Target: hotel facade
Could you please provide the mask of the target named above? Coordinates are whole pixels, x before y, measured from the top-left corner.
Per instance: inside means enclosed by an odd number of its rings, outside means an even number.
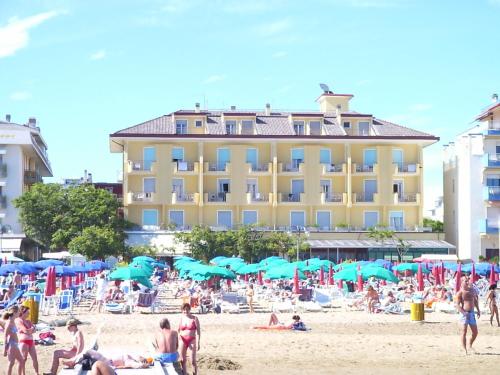
[[[426,232],[423,226],[423,148],[439,140],[435,136],[378,119],[371,114],[354,112],[350,108],[351,95],[326,91],[317,99],[319,111],[285,112],[272,110],[268,103],[263,111],[238,110],[234,107],[219,111],[201,109],[198,103],[192,110],[180,110],[122,130],[110,135],[110,151],[123,154],[124,209],[126,218],[138,225],[138,230],[130,233],[128,237],[150,242],[175,230],[188,230],[196,225],[206,225],[218,230],[230,229],[240,225],[255,225],[258,229],[268,231],[276,230],[308,233],[312,252],[332,252],[331,258],[341,257],[364,258],[386,255],[395,249],[381,249],[376,255],[377,246],[365,236],[369,227],[387,226],[412,243],[412,254],[417,256],[423,252],[447,252],[452,246],[442,241],[438,234]]]
[[[477,123],[474,127],[458,135],[455,141],[444,146],[444,219],[446,240],[457,246],[458,257],[477,261],[480,255],[488,259],[499,255],[500,197],[500,103],[497,95],[493,95],[493,102],[482,111],[475,119]]]

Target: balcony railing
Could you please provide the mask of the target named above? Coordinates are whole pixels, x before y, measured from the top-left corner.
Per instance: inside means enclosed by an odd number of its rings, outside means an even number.
[[[128,163],[129,168],[129,172],[151,172],[156,161],[152,160],[129,160]]]
[[[173,192],[172,195],[172,204],[198,203],[198,199],[199,195],[198,193],[183,193]]]
[[[247,199],[247,203],[266,203],[272,200],[270,197],[272,195],[269,193],[262,193],[258,192],[256,193],[252,193],[248,192],[247,194],[246,192]]]
[[[301,202],[301,193],[280,193],[281,201],[282,202]]]
[[[500,154],[494,153],[492,154],[484,154],[484,166],[489,167],[500,167]]]
[[[153,192],[134,192],[130,193],[131,202],[153,202],[155,193]]]
[[[323,164],[323,174],[330,173],[340,173],[344,172],[344,163],[339,163],[341,164]]]
[[[411,174],[414,173],[418,173],[419,165],[420,164],[414,163],[394,163],[395,167],[396,168],[395,173],[407,173]]]
[[[398,203],[416,203],[418,198],[418,193],[395,193],[396,198]]]
[[[299,172],[300,168],[300,164],[292,163],[287,163],[282,165],[282,172]]]
[[[178,162],[173,162],[174,169],[174,173],[192,172],[196,172],[198,168],[197,167],[198,163],[185,161],[176,161]]]
[[[500,201],[500,186],[488,186],[484,187],[484,198],[489,201]]]
[[[334,202],[338,203],[343,202],[343,193],[322,193],[322,195],[324,198],[324,202]]]
[[[229,163],[216,163],[208,162],[210,163],[206,163],[206,171],[209,172],[228,172]]]
[[[7,197],[4,195],[0,195],[0,208],[5,209],[7,206]]]
[[[355,173],[375,173],[376,171],[376,164],[354,164],[354,168],[353,168]]]
[[[1,163],[0,166],[0,178],[4,178],[7,177],[7,164],[3,163]]]
[[[364,192],[362,193],[354,193],[354,200],[355,202],[366,203],[373,203],[376,201],[377,193],[368,193]]]
[[[250,163],[248,163],[249,165],[249,172],[252,173],[270,173],[272,170],[272,163],[256,164],[255,165]]]
[[[497,222],[496,224],[486,219],[487,220],[482,220],[480,221],[480,225],[479,232],[484,234],[497,235],[499,234],[499,228]]]
[[[220,192],[210,192],[206,193],[207,198],[207,202],[228,202],[230,197],[230,193]]]
[[[25,171],[24,174],[24,183],[27,184],[33,184],[35,183],[42,182],[42,177],[38,172],[34,171]]]

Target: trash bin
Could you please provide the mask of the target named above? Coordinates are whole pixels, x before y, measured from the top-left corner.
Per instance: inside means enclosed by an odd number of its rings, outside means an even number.
[[[424,321],[424,303],[411,303],[410,309],[411,315],[411,321],[417,322],[421,322]]]
[[[28,319],[32,324],[36,324],[38,323],[39,309],[39,303],[35,301],[34,297],[29,297],[24,303],[28,308],[29,306],[29,312]]]

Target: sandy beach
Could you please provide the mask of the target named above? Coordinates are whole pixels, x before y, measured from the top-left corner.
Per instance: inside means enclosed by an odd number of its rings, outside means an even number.
[[[200,367],[200,374],[331,374],[335,373],[352,374],[447,374],[459,370],[463,373],[485,374],[494,372],[500,362],[500,328],[489,326],[489,315],[482,316],[479,322],[479,337],[475,346],[476,354],[465,356],[459,345],[459,326],[456,315],[441,313],[427,313],[424,323],[411,323],[409,315],[370,315],[365,312],[347,312],[340,308],[334,308],[326,312],[300,314],[311,331],[305,332],[280,331],[276,332],[253,330],[251,326],[267,324],[269,313],[241,314],[214,314],[198,315],[202,328],[200,358],[203,363]],[[168,317],[174,327],[178,325],[180,314],[149,314],[137,313],[130,315],[97,314],[78,311],[76,316],[87,324],[80,326],[87,339],[94,338],[98,328],[102,324],[102,332],[99,338],[100,348],[107,351],[121,351],[146,352],[151,351],[151,336],[161,317]],[[69,343],[69,335],[64,327],[55,329],[57,344],[49,347],[37,346],[42,370],[49,370],[52,351]],[[228,359],[241,367],[237,370],[208,369],[207,364],[215,364],[218,358],[223,368]],[[30,360],[27,361],[27,374],[34,374]],[[5,373],[6,359],[0,358],[0,367]],[[288,321],[292,314],[280,314],[280,319]]]

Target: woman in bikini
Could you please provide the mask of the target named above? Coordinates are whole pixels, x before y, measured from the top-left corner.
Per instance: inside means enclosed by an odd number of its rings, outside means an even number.
[[[183,374],[186,374],[186,365],[187,353],[188,347],[191,351],[191,362],[194,370],[193,375],[197,375],[197,365],[196,356],[197,352],[200,348],[200,338],[201,334],[200,325],[198,318],[191,314],[191,307],[189,303],[184,303],[181,309],[183,314],[180,321],[178,332],[179,332],[181,353]]]
[[[20,349],[25,362],[29,354],[32,360],[34,369],[36,374],[37,375],[39,374],[39,368],[35,343],[33,338],[33,334],[36,330],[33,324],[28,320],[29,310],[29,306],[24,304],[21,306],[20,315],[15,319],[15,323],[19,334]]]
[[[18,375],[25,375],[25,361],[19,348],[19,344],[17,332],[18,332],[15,324],[15,320],[19,314],[19,308],[16,304],[7,310],[3,315],[4,325],[4,351],[3,355],[8,357],[9,365],[7,371],[7,375],[11,375],[14,366],[16,361],[19,363],[18,371]]]
[[[493,285],[490,285],[488,293],[486,298],[486,302],[489,302],[490,314],[491,312],[490,320],[490,324],[493,325],[493,320],[496,315],[496,320],[499,327],[500,327],[500,325],[498,309],[496,298],[496,288],[497,288],[496,284],[491,284]]]

